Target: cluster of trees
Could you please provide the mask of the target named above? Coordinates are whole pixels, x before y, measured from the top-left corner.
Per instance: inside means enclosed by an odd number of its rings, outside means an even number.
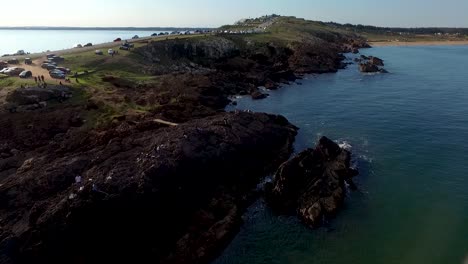
[[[345,29],[350,31],[361,32],[380,34],[396,33],[420,34],[439,34],[437,33],[446,34],[455,34],[468,35],[468,28],[438,28],[434,27],[422,28],[401,28],[383,27],[379,27],[367,25],[363,25],[343,24],[332,22],[319,22],[323,24],[334,27],[339,28]]]

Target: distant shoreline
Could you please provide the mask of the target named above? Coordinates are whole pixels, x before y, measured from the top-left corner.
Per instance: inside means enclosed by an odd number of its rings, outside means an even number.
[[[214,28],[196,27],[0,27],[0,30],[83,30],[81,31],[88,30],[100,30],[111,31],[115,30],[136,31],[181,31],[186,30],[184,31],[191,30],[211,30]]]
[[[369,42],[370,45],[374,47],[395,46],[459,46],[468,45],[468,40],[465,40],[461,41],[423,41],[405,42],[387,41],[373,42]]]
[[[42,52],[26,54],[24,55],[15,55],[1,56],[0,61],[3,61],[14,58],[21,60],[25,58],[30,58],[35,59],[46,56],[46,54],[64,55],[82,52],[88,51],[99,50],[103,50],[103,52],[107,52],[102,49],[114,48],[118,48],[124,41],[131,43],[144,42],[154,40],[159,40],[179,38],[196,37],[201,36],[205,36],[201,34],[199,35],[190,35],[186,36],[182,35],[173,35],[155,36],[143,37],[136,39],[129,39],[116,42],[109,42],[96,44],[92,46],[88,47],[76,48],[70,48],[59,50],[54,50]]]

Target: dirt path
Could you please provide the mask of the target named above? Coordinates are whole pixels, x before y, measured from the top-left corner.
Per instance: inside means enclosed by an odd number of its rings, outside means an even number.
[[[33,76],[44,76],[45,80],[50,81],[56,81],[55,79],[51,78],[48,70],[46,69],[41,68],[41,66],[40,66],[43,60],[45,60],[45,58],[41,58],[33,61],[33,64],[29,65],[27,65],[23,63],[18,66],[32,72],[33,78],[35,77]]]

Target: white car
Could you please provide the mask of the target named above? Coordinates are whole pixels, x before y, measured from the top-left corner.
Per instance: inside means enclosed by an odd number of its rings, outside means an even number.
[[[112,55],[116,52],[112,49],[109,49],[108,52],[109,55]]]
[[[25,69],[17,67],[13,67],[11,68],[7,68],[9,69],[3,72],[3,73],[10,76],[14,76],[18,75],[25,70]]]

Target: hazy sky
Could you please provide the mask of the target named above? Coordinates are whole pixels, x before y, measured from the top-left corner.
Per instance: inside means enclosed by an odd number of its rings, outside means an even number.
[[[19,1],[1,0],[1,15],[0,26],[131,26],[203,26],[212,27],[232,23],[242,18],[254,17],[274,13],[284,15],[292,15],[314,20],[329,21],[358,24],[369,24],[381,26],[433,26],[468,27],[468,0],[232,0],[228,1],[222,0],[23,0]]]

